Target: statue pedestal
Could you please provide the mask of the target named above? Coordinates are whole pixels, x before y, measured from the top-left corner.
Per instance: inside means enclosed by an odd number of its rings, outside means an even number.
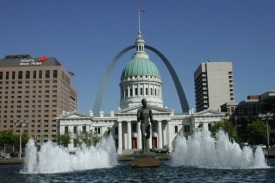
[[[150,167],[158,167],[159,165],[159,160],[155,155],[154,153],[145,154],[135,153],[133,158],[132,161],[132,168],[139,167],[137,168]]]

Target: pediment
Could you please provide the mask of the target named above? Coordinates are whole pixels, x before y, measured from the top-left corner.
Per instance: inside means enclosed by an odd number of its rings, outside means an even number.
[[[86,119],[91,117],[89,115],[80,113],[76,111],[72,111],[74,112],[68,112],[70,113],[63,114],[57,117],[57,119],[64,119],[62,120],[67,119],[83,119],[85,118]]]
[[[192,114],[194,115],[192,116],[225,116],[225,113],[218,111],[216,111],[211,109],[207,109],[202,111]]]
[[[142,107],[142,105],[137,105],[139,106],[135,106],[127,108],[117,112],[116,114],[118,115],[133,114],[137,114],[138,109]],[[168,109],[154,106],[150,105],[147,106],[150,107],[152,111],[153,114],[158,114],[163,113],[161,114],[167,113],[165,114],[170,114],[174,111]]]

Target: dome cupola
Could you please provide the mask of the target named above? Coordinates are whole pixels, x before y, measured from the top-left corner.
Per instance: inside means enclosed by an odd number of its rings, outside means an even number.
[[[131,59],[124,68],[121,74],[121,80],[120,85],[121,91],[120,108],[122,109],[133,106],[141,104],[141,99],[146,97],[148,104],[153,105],[160,107],[163,107],[162,94],[162,86],[161,77],[158,69],[154,63],[150,60],[148,54],[144,51],[145,46],[145,42],[141,35],[141,31],[139,31],[138,36],[135,42],[136,50]]]

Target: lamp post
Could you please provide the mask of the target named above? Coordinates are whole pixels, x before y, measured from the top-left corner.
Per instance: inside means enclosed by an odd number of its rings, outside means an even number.
[[[22,128],[23,126],[27,126],[28,121],[26,120],[14,120],[14,122],[16,125],[17,126],[21,127],[20,128],[20,139],[19,137],[20,142],[19,153],[19,157],[21,160],[22,150]]]
[[[263,120],[265,120],[266,124],[266,128],[267,138],[267,149],[269,149],[269,137],[268,124],[268,120],[272,118],[274,114],[272,113],[267,112],[266,114],[260,114],[262,113],[258,114],[259,115],[257,116]]]

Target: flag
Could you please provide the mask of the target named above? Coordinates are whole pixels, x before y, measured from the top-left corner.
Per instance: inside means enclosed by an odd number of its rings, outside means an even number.
[[[141,8],[140,9],[141,12],[145,12],[145,9]]]
[[[74,77],[76,75],[74,73],[69,71],[70,72],[68,72],[71,77]]]
[[[39,62],[45,62],[47,59],[48,58],[44,55],[43,55],[36,61]]]

